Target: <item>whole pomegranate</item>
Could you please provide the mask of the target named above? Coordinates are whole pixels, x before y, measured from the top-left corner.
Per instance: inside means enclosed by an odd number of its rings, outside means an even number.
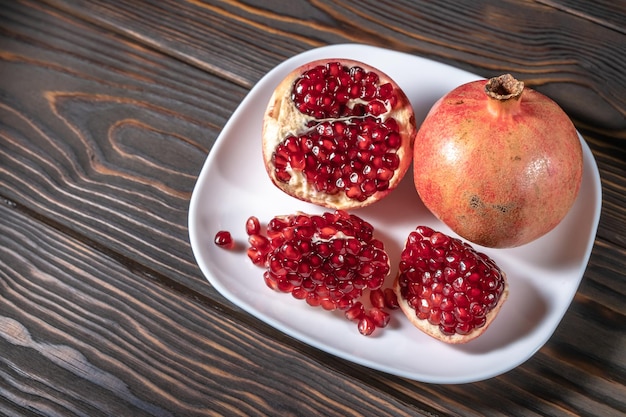
[[[319,215],[300,213],[274,217],[268,224],[264,234],[257,217],[250,217],[246,225],[249,245],[247,254],[254,264],[266,268],[263,277],[267,286],[279,292],[291,293],[294,298],[304,300],[311,306],[320,306],[327,310],[343,310],[348,319],[356,321],[360,332],[368,336],[378,327],[386,327],[390,316],[383,308],[397,308],[397,300],[381,288],[390,270],[389,259],[382,242],[373,236],[374,229],[370,224],[357,216],[340,210]],[[362,298],[368,291],[370,301],[366,309]]]
[[[394,286],[400,307],[412,324],[427,334],[442,341],[454,344],[465,343],[478,337],[484,332],[494,319],[508,296],[508,285],[505,274],[491,258],[475,250],[468,244],[425,226],[418,226],[408,237],[401,255],[398,274]]]
[[[580,188],[583,165],[581,144],[573,124],[561,108],[553,101],[506,74],[489,80],[481,80],[462,85],[445,95],[432,107],[416,136],[414,150],[414,176],[415,186],[423,202],[432,213],[459,235],[474,243],[489,247],[514,247],[528,243],[544,235],[560,223],[572,206]]]
[[[266,169],[273,183],[289,195],[325,207],[345,210],[368,205],[382,198],[397,186],[408,169],[412,159],[412,145],[416,132],[413,109],[407,97],[395,82],[382,72],[366,64],[346,59],[331,59],[311,62],[293,70],[276,88],[270,100],[264,117],[263,134],[263,156]]]

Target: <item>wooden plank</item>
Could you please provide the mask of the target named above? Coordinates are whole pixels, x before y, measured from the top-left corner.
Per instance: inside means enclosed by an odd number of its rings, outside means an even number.
[[[536,0],[537,2],[563,11],[606,27],[623,34],[626,34],[626,2],[623,0],[598,0],[591,2],[583,0]]]
[[[495,2],[487,0],[449,4],[445,2],[360,0],[340,2],[318,1],[313,4],[300,0],[270,11],[264,1],[240,2],[150,2],[144,0],[130,3],[113,0],[97,0],[87,3],[74,0],[47,0],[52,4],[90,21],[151,45],[159,50],[242,84],[249,86],[280,61],[298,52],[321,45],[346,42],[363,42],[425,56],[461,67],[487,77],[509,72],[557,101],[577,122],[610,130],[626,138],[626,73],[620,69],[626,67],[626,34],[599,22],[608,12],[593,19],[533,0]],[[177,22],[186,21],[183,27]]]
[[[187,215],[190,196],[198,173],[221,128],[245,93],[245,89],[106,31],[93,29],[81,22],[57,15],[51,9],[27,8],[15,3],[16,8],[2,6],[0,14],[1,37],[0,70],[2,74],[0,112],[1,128],[0,165],[2,172],[2,196],[26,206],[55,223],[66,226],[117,253],[125,253],[129,262],[139,261],[155,274],[176,275],[178,280],[199,291],[207,291],[206,281],[200,277],[188,243]]]
[[[603,136],[596,137],[588,135],[584,136],[590,147],[598,164],[602,186],[602,209],[600,223],[598,231],[598,236],[605,240],[614,244],[621,248],[626,248],[626,214],[623,209],[626,205],[626,187],[624,180],[626,169],[624,162],[626,158],[626,148],[620,139]]]

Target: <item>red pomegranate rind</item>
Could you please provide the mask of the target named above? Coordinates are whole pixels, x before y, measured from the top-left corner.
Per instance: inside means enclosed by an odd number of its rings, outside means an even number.
[[[409,236],[402,252],[398,274],[394,286],[401,309],[413,324],[427,334],[445,342],[454,344],[465,343],[480,336],[495,318],[508,295],[508,285],[505,274],[491,258],[475,250],[468,244],[425,226],[419,226]]]
[[[321,306],[328,310],[348,310],[363,293],[365,289],[379,289],[390,271],[389,259],[380,241],[374,238],[372,225],[356,216],[343,211],[318,215],[310,215],[302,213],[275,217],[267,224],[267,236],[254,234],[249,236],[250,249],[249,255],[254,264],[267,268],[264,277],[267,286],[277,291],[291,293],[294,297],[306,300],[310,305]]]
[[[384,73],[364,63],[345,59],[327,59],[312,62],[295,69],[277,87],[269,102],[264,119],[263,132],[263,156],[266,169],[273,183],[289,195],[325,207],[345,210],[368,205],[384,197],[396,187],[405,174],[411,162],[413,140],[417,132],[412,107],[407,97],[395,82]]]

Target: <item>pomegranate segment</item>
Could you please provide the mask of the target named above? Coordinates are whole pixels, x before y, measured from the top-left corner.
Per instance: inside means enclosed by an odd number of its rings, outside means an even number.
[[[468,244],[425,226],[419,226],[409,235],[401,257],[398,275],[394,287],[403,311],[415,326],[432,336],[450,343],[464,343],[477,337],[483,332],[493,319],[508,295],[508,286],[505,275],[491,258],[476,251]]]
[[[263,150],[265,166],[272,181],[278,188],[297,198],[330,208],[343,209],[362,207],[380,199],[396,187],[406,172],[412,158],[412,145],[416,132],[413,110],[408,99],[400,88],[385,74],[363,63],[346,60],[323,60],[310,63],[295,70],[278,86],[269,103],[264,120],[263,135]]]
[[[312,306],[319,306],[326,310],[341,310],[346,312],[346,317],[359,323],[359,330],[366,335],[370,335],[374,327],[386,327],[390,316],[382,309],[384,305],[366,310],[359,298],[368,291],[379,291],[390,271],[389,259],[382,242],[374,237],[372,225],[353,214],[339,210],[320,215],[311,215],[303,213],[275,217],[268,223],[265,234],[253,227],[247,227],[249,244],[248,255],[254,264],[266,268],[263,277],[266,285],[276,291],[292,294],[294,298],[303,300]],[[247,225],[254,224],[255,220],[249,220]]]

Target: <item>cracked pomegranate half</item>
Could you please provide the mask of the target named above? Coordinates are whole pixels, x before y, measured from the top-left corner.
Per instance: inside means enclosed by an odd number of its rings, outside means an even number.
[[[269,102],[264,116],[263,135],[263,155],[265,167],[272,181],[279,189],[296,198],[329,208],[346,210],[365,206],[381,199],[396,187],[405,174],[412,160],[412,147],[416,131],[413,109],[406,95],[391,78],[379,70],[361,62],[344,59],[326,59],[308,63],[292,71],[276,88]]]
[[[497,315],[508,295],[508,285],[505,274],[491,258],[475,250],[468,244],[425,226],[418,226],[408,237],[402,253],[398,273],[394,285],[400,307],[404,313],[414,326],[431,336],[442,341],[453,344],[465,343],[478,337],[484,332]]]
[[[291,293],[294,298],[304,300],[311,306],[320,306],[327,310],[343,310],[348,319],[358,322],[358,330],[365,335],[369,335],[378,327],[386,327],[390,315],[382,309],[387,305],[394,309],[394,300],[386,298],[381,288],[390,271],[389,259],[382,242],[374,237],[372,225],[353,214],[338,210],[334,213],[328,212],[321,215],[313,215],[302,213],[274,217],[268,224],[264,234],[257,218],[251,216],[246,225],[249,243],[248,256],[254,264],[266,268],[263,276],[267,286],[279,292]],[[373,300],[371,308],[364,307],[361,297],[369,291]]]

